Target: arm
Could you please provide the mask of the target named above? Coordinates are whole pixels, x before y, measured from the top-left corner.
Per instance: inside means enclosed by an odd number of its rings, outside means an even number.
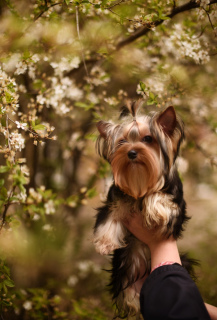
[[[140,214],[133,214],[130,219],[123,222],[127,229],[133,234],[141,241],[145,243],[149,246],[151,253],[151,269],[155,268],[159,264],[166,261],[171,261],[175,263],[181,264],[180,258],[178,250],[176,241],[171,237],[167,239],[160,239],[155,236],[155,232],[158,230],[151,230],[144,226],[143,219]],[[211,319],[213,320],[217,320],[217,308],[209,304],[205,304],[207,310]]]
[[[181,264],[181,262],[178,250],[176,241],[171,237],[167,239],[160,239],[155,237],[156,230],[151,230],[144,226],[143,221],[142,215],[138,214],[134,214],[130,220],[124,220],[124,224],[129,231],[133,234],[140,240],[148,245],[150,249],[151,253],[151,269],[155,268],[159,264],[163,262],[169,261]]]
[[[216,307],[209,304],[205,303],[205,305],[210,316],[211,320],[217,320],[217,309]]]

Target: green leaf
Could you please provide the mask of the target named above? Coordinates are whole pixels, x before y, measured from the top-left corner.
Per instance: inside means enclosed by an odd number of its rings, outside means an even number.
[[[95,187],[90,189],[86,192],[86,196],[89,198],[92,198],[96,196],[97,194],[96,188]]]
[[[6,100],[7,103],[11,103],[14,99],[12,95],[8,92],[5,92],[5,96]]]
[[[4,187],[2,187],[0,193],[0,199],[3,200],[7,199],[8,195],[7,194],[7,189]]]
[[[6,166],[0,166],[0,173],[4,173],[10,171],[10,167]]]
[[[148,105],[152,105],[156,102],[151,99],[148,99],[147,104]]]
[[[11,83],[7,85],[7,89],[11,91],[11,92],[15,92],[14,86],[13,83]]]
[[[3,269],[4,273],[8,275],[9,277],[10,275],[10,271],[9,266],[8,268],[5,264],[2,269]]]
[[[66,5],[69,5],[70,4],[70,0],[65,0]]]
[[[146,88],[145,82],[144,84],[141,80],[139,84],[140,84],[140,87],[143,92],[147,89]]]
[[[27,60],[27,59],[31,58],[31,55],[29,51],[25,51],[23,55],[23,60]]]
[[[39,125],[36,125],[32,128],[37,131],[38,130],[43,130],[41,131],[46,130],[46,126],[41,124],[37,124]]]
[[[4,184],[4,179],[0,179],[0,188],[2,188]]]
[[[75,105],[77,107],[83,108],[88,111],[89,110],[93,108],[94,106],[94,104],[88,104],[81,102],[76,102]]]
[[[149,98],[153,100],[155,99],[155,96],[153,92],[149,92]]]
[[[90,140],[94,142],[97,140],[98,134],[96,134],[90,133],[92,134],[87,134],[85,135],[85,139]]]
[[[4,279],[4,284],[9,287],[14,287],[14,284],[12,280],[6,279],[5,281]]]
[[[8,290],[7,287],[3,281],[2,286],[3,290],[7,295]]]
[[[161,20],[168,20],[171,19],[167,16],[161,13],[160,12],[159,17]]]

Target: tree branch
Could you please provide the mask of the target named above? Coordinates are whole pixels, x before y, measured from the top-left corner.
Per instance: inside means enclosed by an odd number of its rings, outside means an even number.
[[[7,202],[5,205],[4,212],[3,210],[2,217],[2,221],[0,227],[0,231],[1,231],[3,227],[5,222],[8,209],[11,204],[10,200],[14,193],[16,186],[12,186],[14,187],[12,188],[8,197]]]
[[[120,50],[123,47],[131,43],[142,36],[146,35],[151,29],[151,27],[156,27],[164,22],[163,18],[153,22],[151,25],[149,24],[139,29],[133,34],[127,38],[123,40],[120,41],[116,46],[116,50]],[[190,1],[178,7],[174,7],[169,15],[167,15],[168,18],[172,18],[178,14],[187,11],[200,7],[200,3],[197,3],[196,0],[193,1],[191,0]],[[210,5],[217,3],[217,0],[211,0],[209,4]]]
[[[41,16],[51,8],[57,5],[61,5],[63,2],[62,1],[60,2],[55,3],[50,5],[48,8],[47,3],[47,1],[45,1],[45,9],[38,14],[39,15],[35,17],[34,20],[34,21],[38,20]]]
[[[147,33],[151,31],[151,28],[156,27],[163,23],[166,20],[160,19],[152,23],[148,23],[143,27],[139,28],[135,33],[125,39],[118,42],[115,47],[114,51],[117,51],[121,49],[125,46],[131,43],[141,37],[146,35]],[[190,1],[178,7],[174,5],[172,10],[170,14],[166,16],[171,19],[178,14],[181,13],[194,9],[199,8],[201,3],[197,3],[196,0],[190,0]],[[104,58],[95,57],[97,58],[95,58],[85,60],[86,65],[87,64],[93,64],[102,59]],[[75,69],[68,72],[67,75],[68,77],[79,69]],[[217,0],[210,0],[209,6],[213,4],[217,3]],[[123,2],[121,1],[118,3],[116,3],[116,5],[120,3]],[[216,54],[211,54],[214,55]]]

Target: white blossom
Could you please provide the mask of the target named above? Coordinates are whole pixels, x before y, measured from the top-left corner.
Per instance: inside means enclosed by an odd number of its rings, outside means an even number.
[[[86,261],[82,261],[78,262],[77,266],[80,272],[80,277],[82,278],[86,277],[89,272],[91,271],[97,273],[101,272],[100,271],[100,268],[95,264],[91,261],[89,260],[84,260]]]
[[[19,91],[23,93],[26,93],[27,91],[26,87],[24,85],[20,84],[18,87]]]
[[[37,54],[33,54],[31,57],[31,61],[32,59],[34,63],[38,63],[36,62],[40,61],[39,55]]]
[[[32,308],[32,302],[28,300],[23,303],[23,308],[26,310],[31,310]]]
[[[72,59],[69,57],[62,57],[60,61],[58,62],[52,62],[51,65],[55,70],[55,75],[62,76],[63,74],[63,72],[72,70],[73,69],[78,68],[80,63],[80,58],[78,57],[73,57]]]
[[[17,93],[18,90],[17,85],[14,79],[12,79],[7,75],[5,71],[2,70],[1,65],[0,68],[0,96],[2,97],[1,106],[1,112],[2,114],[6,112],[12,112],[12,115],[17,110],[19,106],[18,102],[19,98],[19,96]]]
[[[39,203],[40,202],[42,201],[42,195],[34,190],[34,188],[30,188],[29,191],[30,196]]]
[[[181,59],[186,57],[190,57],[191,58],[198,64],[203,64],[207,63],[210,59],[207,49],[203,48],[202,49],[201,41],[198,39],[190,36],[188,33],[184,32],[181,24],[175,24],[174,27],[173,31],[171,33],[170,37],[163,37],[161,40],[161,50],[162,54],[166,55],[168,52],[172,52],[176,57],[177,59]]]
[[[73,80],[72,80],[68,77],[63,77],[55,76],[51,78],[51,86],[49,90],[44,92],[44,94],[41,94],[37,96],[37,102],[42,105],[46,105],[48,107],[52,106],[55,110],[57,114],[62,115],[68,114],[72,109],[72,107],[71,106],[67,104],[67,99],[74,100],[76,101],[81,99],[83,96],[83,91],[78,88],[75,84]]]
[[[46,204],[45,202],[44,208],[45,206],[45,212],[47,215],[55,213],[55,206],[53,200],[49,200]]]
[[[67,282],[68,286],[73,287],[78,283],[78,278],[74,275],[72,275],[68,278]]]
[[[41,219],[40,215],[35,213],[32,220],[35,221],[37,221]]]
[[[104,98],[104,101],[108,103],[110,105],[117,105],[118,103],[118,101],[116,97],[106,97],[108,98]]]
[[[45,224],[42,228],[43,230],[48,231],[52,231],[53,229],[53,227],[49,224]]]
[[[205,7],[205,6],[209,5],[210,1],[211,0],[200,0],[200,5],[201,7]]]
[[[29,64],[28,70],[28,74],[30,78],[34,80],[36,76],[36,68],[32,63],[30,66]]]
[[[27,164],[26,166],[25,164],[20,167],[22,173],[26,176],[30,176],[30,171],[28,167],[27,168]]]
[[[27,64],[25,62],[21,61],[19,61],[16,65],[16,69],[15,73],[16,75],[23,74],[26,72],[27,68]]]
[[[90,77],[88,79],[89,83],[93,84],[95,86],[103,85],[111,80],[110,79],[110,78],[106,72],[99,66],[95,66],[91,69],[90,73]]]
[[[17,197],[21,202],[25,202],[27,198],[26,190],[22,192],[18,194],[17,193]]]
[[[36,101],[38,101],[36,102],[42,105],[46,103],[46,99],[42,94],[38,94],[40,95],[37,95]]]
[[[25,144],[25,140],[20,133],[14,132],[13,131],[10,135],[9,140],[10,138],[10,144],[13,148],[19,150],[20,152],[23,148],[24,150]]]
[[[19,121],[15,121],[15,122],[17,126],[17,128],[22,128],[20,129],[26,130],[27,129],[26,126],[27,128],[27,123],[20,123]]]
[[[16,66],[18,63],[20,59],[21,55],[20,53],[13,53],[7,60],[7,61],[3,63],[4,70],[7,72],[13,72],[15,70]]]
[[[188,161],[182,157],[178,157],[176,161],[178,169],[178,171],[182,174],[186,173],[188,169],[189,165]]]

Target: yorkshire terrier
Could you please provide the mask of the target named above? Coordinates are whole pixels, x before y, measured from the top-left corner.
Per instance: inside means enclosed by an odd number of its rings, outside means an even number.
[[[96,126],[100,134],[96,143],[97,152],[108,161],[112,169],[114,181],[109,190],[105,204],[99,208],[94,229],[94,242],[97,252],[104,255],[113,253],[110,288],[118,311],[118,316],[124,316],[140,312],[139,295],[136,290],[136,283],[150,272],[150,252],[148,247],[132,235],[121,222],[131,214],[137,212],[143,216],[144,224],[150,229],[157,228],[159,236],[169,237],[171,235],[176,239],[180,237],[183,230],[184,223],[189,219],[186,214],[186,204],[183,198],[183,188],[175,163],[180,149],[180,145],[184,138],[184,126],[182,121],[176,114],[174,109],[171,105],[163,111],[150,113],[149,115],[141,115],[139,111],[142,101],[129,102],[122,110],[120,123],[115,125],[111,122],[99,121]]]

